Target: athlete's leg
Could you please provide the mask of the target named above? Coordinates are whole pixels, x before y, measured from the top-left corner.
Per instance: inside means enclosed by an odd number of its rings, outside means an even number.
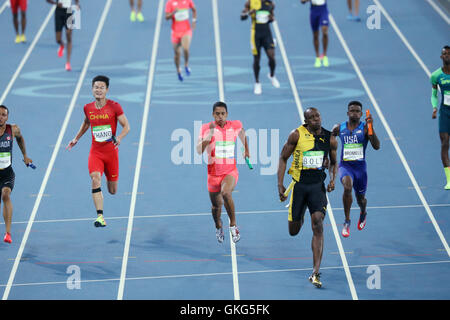
[[[70,62],[72,47],[72,29],[68,28],[66,28],[66,33],[67,47],[67,51],[66,58],[67,62]]]
[[[101,185],[101,173],[99,172],[92,172],[90,174],[92,185],[92,196],[94,204],[96,210],[99,212],[99,210],[103,211],[103,195],[101,189],[100,191]]]
[[[326,56],[327,56],[328,40],[328,26],[322,26],[322,37],[323,55]]]
[[[13,16],[13,23],[16,34],[17,35],[19,35],[19,26],[18,17],[18,13],[14,13],[12,14]]]
[[[346,221],[350,220],[350,211],[353,199],[352,197],[353,181],[351,177],[349,176],[343,176],[341,180],[344,190],[342,199],[343,199],[344,212]]]
[[[118,181],[107,181],[108,192],[112,195],[116,194],[118,185]]]
[[[270,49],[266,49],[266,53],[269,61],[270,75],[272,77],[274,76],[275,72],[276,63],[275,58],[275,50],[272,48],[268,48]]]
[[[322,258],[323,250],[324,239],[323,232],[323,227],[324,213],[319,211],[315,211],[311,216],[312,229],[313,233],[312,241],[311,246],[313,254],[313,273],[319,273],[319,270]]]
[[[218,192],[209,192],[209,194],[212,206],[211,209],[213,220],[214,220],[216,229],[220,229],[222,226],[221,213],[223,202],[223,198],[221,193],[220,191]]]
[[[304,218],[303,215],[300,221],[288,221],[288,226],[289,234],[292,236],[294,236],[298,234],[302,226],[304,221]]]
[[[448,167],[450,166],[449,153],[448,155],[449,149],[449,133],[445,132],[441,132],[439,133],[441,144],[441,157],[442,163],[444,167]]]
[[[184,63],[185,67],[188,67],[189,59],[189,50],[191,41],[191,37],[190,35],[186,35],[182,37],[181,41],[181,45],[183,50],[184,58]]]
[[[181,72],[180,67],[180,57],[181,43],[173,43],[174,55],[174,61],[176,68],[177,72],[179,73]]]
[[[26,24],[26,11],[21,11],[21,22],[22,34],[25,34]]]
[[[319,58],[320,54],[319,48],[320,50],[319,33],[320,33],[318,29],[317,31],[313,31],[313,40],[314,48],[316,55],[317,58],[318,56]]]
[[[255,80],[256,83],[259,83],[260,64],[260,62],[261,54],[260,56],[260,51],[259,48],[256,55],[253,55],[253,68]]]
[[[365,197],[365,194],[356,194],[356,199],[361,211],[361,213],[365,213],[366,212],[367,200]]]
[[[236,180],[234,176],[230,175],[228,175],[222,180],[221,187],[221,196],[222,196],[227,213],[230,220],[230,227],[236,226],[235,209],[234,202],[232,198],[232,192],[236,184]]]
[[[10,198],[11,190],[9,187],[3,187],[1,191],[1,199],[3,202],[3,215],[5,223],[6,232],[9,233],[11,232],[12,212],[13,210],[12,202]]]

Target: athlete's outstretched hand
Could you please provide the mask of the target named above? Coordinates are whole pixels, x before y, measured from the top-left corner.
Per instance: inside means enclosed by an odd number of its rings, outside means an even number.
[[[330,180],[329,185],[328,183],[327,190],[328,192],[332,192],[335,188],[335,182],[332,180]]]
[[[70,151],[72,147],[76,145],[78,141],[77,139],[74,139],[70,141],[66,148],[67,149]]]
[[[25,155],[23,160],[26,166],[28,166],[33,162],[31,158],[29,158],[26,156]]]
[[[432,119],[436,119],[437,117],[437,108],[434,108],[433,111],[432,115]]]

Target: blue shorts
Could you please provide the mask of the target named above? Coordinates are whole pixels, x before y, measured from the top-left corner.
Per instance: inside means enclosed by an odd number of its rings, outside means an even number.
[[[310,15],[310,21],[311,27],[313,31],[318,31],[320,26],[327,26],[329,25],[328,14],[328,10],[326,5],[322,5],[320,6],[311,6]]]
[[[367,172],[365,163],[361,165],[355,166],[340,163],[339,168],[339,173],[341,181],[342,182],[343,177],[348,176],[352,179],[353,183],[353,188],[356,194],[365,195],[367,188]]]

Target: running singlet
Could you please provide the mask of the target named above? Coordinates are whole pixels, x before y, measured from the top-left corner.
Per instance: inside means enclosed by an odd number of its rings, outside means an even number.
[[[365,166],[365,153],[368,141],[366,138],[364,131],[365,123],[361,121],[357,128],[353,130],[349,130],[347,126],[347,122],[341,123],[340,128],[341,151],[340,164],[349,164],[355,166]]]
[[[255,10],[255,13],[251,13],[252,23],[252,28],[258,33],[266,33],[271,34],[270,30],[269,23],[270,22],[269,17],[273,10],[273,4],[271,0],[251,0],[250,3],[250,11]]]
[[[116,134],[117,122],[117,118],[124,113],[123,112],[121,105],[111,100],[107,100],[106,104],[101,109],[97,109],[94,102],[85,105],[84,110],[85,116],[89,119],[91,127],[92,139],[92,148],[102,147],[108,144],[108,142],[112,142],[112,136]],[[110,143],[112,150],[115,146],[111,143]]]
[[[311,0],[311,4],[314,6],[319,6],[324,5],[326,4],[326,0]]]
[[[434,85],[438,85],[440,89],[441,93],[441,107],[445,105],[445,106],[450,107],[450,74],[445,74],[442,70],[442,68],[438,69],[432,73],[431,78],[431,83]]]
[[[3,170],[8,168],[11,167],[12,163],[12,154],[13,140],[12,129],[11,125],[7,124],[6,125],[5,131],[4,133],[0,138],[0,170]]]
[[[170,0],[166,3],[165,12],[170,13],[176,10],[178,11],[173,15],[172,20],[172,32],[185,32],[191,29],[189,19],[189,15],[190,9],[194,8],[194,4],[192,0]]]
[[[227,121],[223,128],[217,125],[215,126],[214,135],[206,149],[208,154],[208,174],[213,175],[224,175],[229,173],[236,169],[235,148],[236,140],[242,128],[242,123],[238,119],[233,121]],[[209,127],[212,122],[202,125],[200,134],[202,139],[208,135],[210,130]]]
[[[288,172],[296,182],[315,183],[322,182],[325,180],[326,176],[323,165],[323,161],[327,157],[330,150],[330,140],[331,132],[323,128],[322,129],[322,135],[314,135],[309,132],[304,125],[297,128],[299,134],[299,138],[295,149],[293,153],[293,160],[290,168]]]

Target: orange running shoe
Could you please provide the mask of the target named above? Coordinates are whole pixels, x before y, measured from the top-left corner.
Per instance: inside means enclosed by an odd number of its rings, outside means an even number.
[[[7,232],[5,233],[4,242],[8,243],[12,243],[11,234]]]

